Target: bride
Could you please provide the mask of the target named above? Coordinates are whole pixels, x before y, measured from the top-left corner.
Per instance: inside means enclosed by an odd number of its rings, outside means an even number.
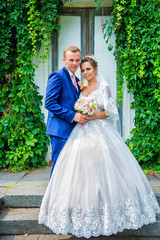
[[[108,84],[104,79],[97,74],[97,60],[92,56],[85,56],[81,62],[81,71],[83,78],[87,80],[87,84],[83,89],[80,97],[85,98],[89,96],[96,101],[98,106],[95,115],[89,116],[89,120],[83,127],[78,123],[73,130],[58,159],[56,165],[42,201],[39,216],[39,223],[48,226],[54,233],[65,235],[69,233],[78,237],[83,237],[88,238],[95,236],[105,235],[107,236],[121,232],[125,229],[137,229],[146,224],[152,223],[156,221],[155,213],[160,213],[160,209],[154,194],[144,174],[136,160],[116,130],[111,123],[118,117],[117,109],[112,99]]]

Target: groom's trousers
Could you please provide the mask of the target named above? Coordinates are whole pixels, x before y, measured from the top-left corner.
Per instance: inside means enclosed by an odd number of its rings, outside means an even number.
[[[53,164],[52,166],[50,178],[51,178],[52,174],[54,168],[58,157],[63,147],[67,140],[68,139],[64,139],[56,136],[50,135],[50,137],[52,148],[52,160]]]

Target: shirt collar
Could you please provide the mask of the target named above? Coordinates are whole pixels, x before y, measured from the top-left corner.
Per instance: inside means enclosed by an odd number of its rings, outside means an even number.
[[[68,71],[71,78],[73,74],[67,67],[66,69],[68,70]]]

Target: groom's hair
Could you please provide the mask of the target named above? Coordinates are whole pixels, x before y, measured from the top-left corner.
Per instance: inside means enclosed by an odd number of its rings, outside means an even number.
[[[63,52],[63,56],[65,59],[66,55],[66,52],[69,51],[74,52],[72,53],[80,52],[81,53],[80,49],[77,47],[73,46],[69,46],[65,48]]]

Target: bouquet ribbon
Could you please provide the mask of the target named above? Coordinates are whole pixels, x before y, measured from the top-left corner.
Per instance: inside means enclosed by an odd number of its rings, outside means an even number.
[[[81,124],[80,124],[79,128],[80,128],[84,129],[85,125],[85,123]]]

